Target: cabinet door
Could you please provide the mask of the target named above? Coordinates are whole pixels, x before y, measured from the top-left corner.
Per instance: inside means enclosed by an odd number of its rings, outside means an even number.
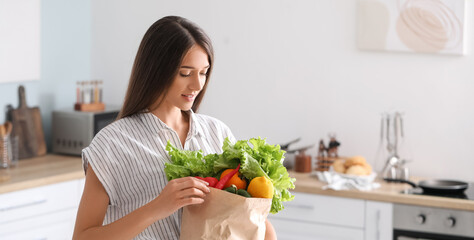
[[[274,227],[277,234],[277,238],[280,240],[347,240],[364,240],[364,233],[363,229],[340,227],[340,226],[312,223],[301,221],[288,220],[273,218],[270,217],[269,220]]]
[[[40,216],[12,222],[8,223],[0,224],[0,239],[5,240],[41,240],[45,239],[50,240],[56,240],[71,239],[74,227],[77,208],[72,208],[70,209],[61,211]]]
[[[53,212],[73,208],[77,208],[80,198],[78,190],[80,179],[71,181],[54,184],[3,194],[0,195],[0,224],[29,218],[39,216]]]
[[[393,231],[392,219],[393,213],[393,203],[378,202],[370,201],[366,201],[366,220],[365,224],[366,240],[379,240],[392,239]]]
[[[283,203],[285,209],[274,215],[270,214],[271,217],[286,220],[293,220],[317,223],[322,224],[364,229],[365,208],[365,204],[364,200],[327,196],[313,194],[291,192],[296,196],[293,201]]]

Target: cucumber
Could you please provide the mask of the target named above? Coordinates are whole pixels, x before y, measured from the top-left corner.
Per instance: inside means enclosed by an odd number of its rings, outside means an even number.
[[[231,193],[236,194],[237,192],[237,188],[234,186],[230,186],[232,187],[229,187],[225,189],[224,190]]]
[[[252,197],[246,190],[242,189],[238,189],[237,192],[237,194],[242,196],[245,197],[250,198]]]

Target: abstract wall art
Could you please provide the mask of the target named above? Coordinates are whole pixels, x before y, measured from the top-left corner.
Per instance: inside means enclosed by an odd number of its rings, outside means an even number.
[[[465,16],[466,0],[359,0],[357,10],[357,44],[360,49],[369,50],[380,50],[425,53],[447,54],[462,55],[466,54],[465,39]]]

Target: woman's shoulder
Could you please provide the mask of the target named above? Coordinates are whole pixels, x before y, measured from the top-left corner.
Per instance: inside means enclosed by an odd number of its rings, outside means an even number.
[[[125,135],[130,134],[129,131],[137,128],[135,127],[139,126],[140,119],[138,115],[132,115],[132,116],[119,119],[116,120],[102,128],[96,135],[93,139],[99,139],[103,141],[113,139],[119,135]]]
[[[133,116],[129,117],[127,117],[119,119],[116,120],[102,128],[99,132],[99,134],[102,133],[107,133],[118,132],[122,131],[124,127],[128,126],[136,122],[136,118]]]

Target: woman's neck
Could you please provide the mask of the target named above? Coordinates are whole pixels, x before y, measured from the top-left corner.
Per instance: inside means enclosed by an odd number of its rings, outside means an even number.
[[[162,108],[158,108],[152,111],[151,112],[155,115],[168,126],[174,130],[178,134],[182,147],[184,148],[189,129],[189,121],[190,115],[180,109],[176,108],[167,109],[163,107]]]
[[[188,122],[188,114],[187,114],[180,109],[178,108],[167,108],[169,109],[161,108],[160,107],[150,112],[152,112],[155,115],[168,126],[177,131],[183,128]]]

